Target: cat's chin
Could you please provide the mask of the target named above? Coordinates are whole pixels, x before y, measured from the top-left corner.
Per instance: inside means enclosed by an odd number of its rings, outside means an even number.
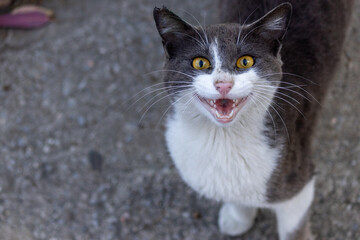
[[[222,125],[227,125],[231,123],[236,117],[239,112],[246,104],[248,100],[249,96],[244,97],[235,99],[229,99],[225,98],[219,99],[210,99],[202,97],[198,95],[196,95],[198,99],[201,104],[212,116],[216,121],[218,123]]]

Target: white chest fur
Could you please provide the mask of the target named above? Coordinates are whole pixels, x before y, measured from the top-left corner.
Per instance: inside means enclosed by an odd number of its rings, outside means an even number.
[[[267,183],[276,165],[279,153],[278,149],[269,147],[263,132],[264,127],[262,121],[256,121],[249,124],[239,122],[229,127],[219,127],[208,121],[204,120],[190,121],[176,116],[168,120],[168,128],[166,134],[166,139],[170,153],[185,182],[202,195],[215,200],[230,202],[239,202],[250,205],[259,206],[266,204],[266,191]]]

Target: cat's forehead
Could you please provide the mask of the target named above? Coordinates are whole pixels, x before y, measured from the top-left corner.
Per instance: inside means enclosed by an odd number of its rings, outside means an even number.
[[[239,35],[241,28],[242,27],[238,24],[220,24],[216,25],[211,25],[205,28],[205,33],[210,40],[215,41],[216,38],[219,42],[226,44],[236,44],[237,40],[237,36]]]
[[[207,34],[211,35],[209,36],[214,36],[228,37],[232,37],[236,35],[239,31],[241,29],[241,25],[239,24],[233,23],[230,23],[226,24],[218,24],[210,25],[205,28]]]
[[[249,25],[242,25],[234,23],[223,24],[211,25],[205,28],[205,32],[207,39],[208,37],[210,45],[216,45],[219,51],[224,53],[229,54],[239,51],[256,51],[258,47],[261,49],[263,48],[261,39],[251,32],[251,29],[249,29]]]

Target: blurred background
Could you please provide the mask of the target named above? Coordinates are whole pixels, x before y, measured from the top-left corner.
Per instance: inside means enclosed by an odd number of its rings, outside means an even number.
[[[157,239],[166,240],[229,239],[218,232],[217,219],[219,204],[200,197],[182,182],[166,150],[163,134],[164,128],[163,113],[167,110],[168,100],[163,99],[149,88],[136,95],[142,89],[161,82],[161,74],[152,72],[162,68],[164,61],[163,49],[152,18],[153,7],[165,5],[190,21],[194,22],[188,11],[206,24],[217,22],[216,0],[191,1],[99,0],[47,0],[34,2],[55,11],[56,19],[45,27],[34,31],[0,29],[0,239],[10,240],[42,239],[46,240],[65,239],[83,240],[98,239]],[[360,104],[360,2],[357,1],[343,56],[343,60],[322,112],[316,137],[314,157],[317,163],[317,188],[312,217],[312,227],[317,239],[360,239]],[[255,226],[248,234],[238,239],[276,239],[276,225],[274,215],[263,209],[257,217]],[[151,103],[160,100],[150,108]],[[136,101],[147,94],[141,101]]]

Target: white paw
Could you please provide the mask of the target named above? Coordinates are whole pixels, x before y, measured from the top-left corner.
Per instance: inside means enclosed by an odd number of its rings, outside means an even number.
[[[249,208],[228,203],[222,205],[219,213],[219,217],[218,222],[221,233],[231,236],[237,236],[245,233],[252,227],[257,211],[255,208]]]

